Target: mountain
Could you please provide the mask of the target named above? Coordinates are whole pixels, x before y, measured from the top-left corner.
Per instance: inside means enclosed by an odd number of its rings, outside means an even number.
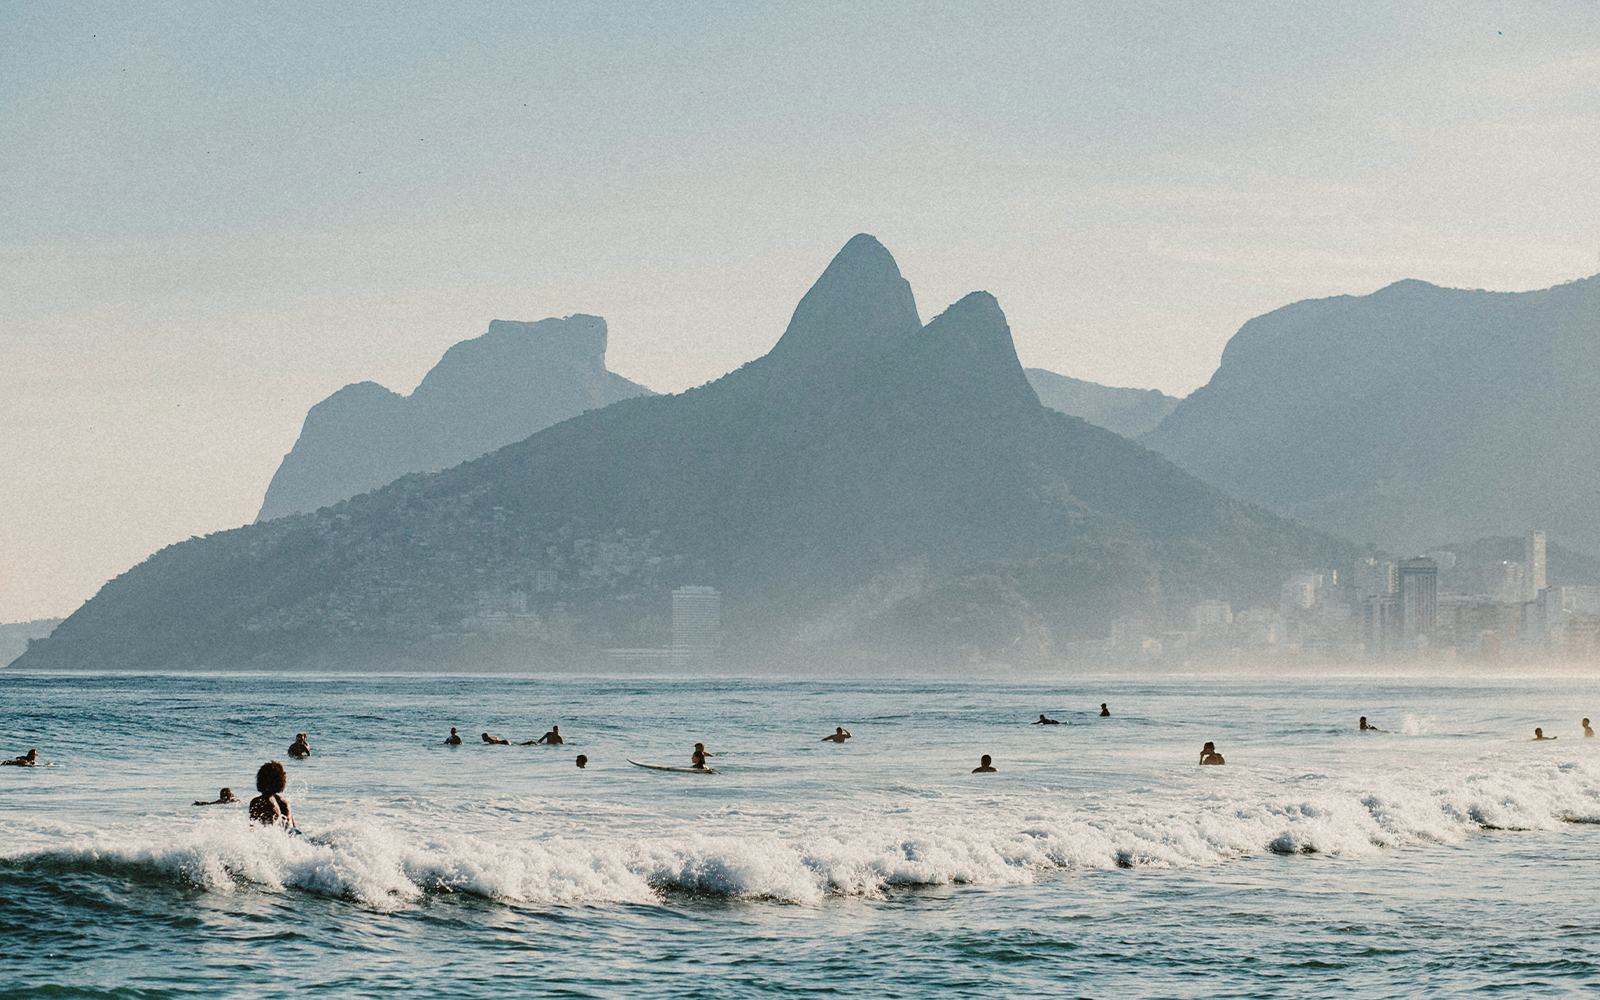
[[[406,473],[437,471],[487,453],[582,412],[650,391],[606,369],[607,326],[602,318],[581,314],[532,322],[492,321],[485,335],[453,345],[410,396],[401,396],[371,381],[348,385],[310,409],[298,440],[271,480],[257,519],[262,521],[326,506],[393,481]]]
[[[892,256],[870,235],[852,238],[801,301],[772,351],[714,382],[676,395],[633,398],[587,413],[437,475],[412,475],[333,507],[174,544],[116,579],[18,662],[28,668],[577,663],[607,648],[661,647],[667,640],[671,589],[704,584],[721,590],[725,656],[740,664],[1058,662],[1065,642],[1106,637],[1115,616],[1136,615],[1156,623],[1204,599],[1275,603],[1285,574],[1308,567],[1350,565],[1352,547],[1224,496],[1133,441],[1041,406],[1018,363],[1006,320],[993,296],[975,291],[924,326]]]
[[[1575,549],[1600,551],[1600,434],[1600,395],[1595,379],[1600,367],[1600,276],[1538,291],[1511,293],[1446,289],[1419,281],[1402,281],[1363,297],[1342,296],[1296,303],[1247,322],[1227,345],[1216,374],[1141,440],[1219,489],[1327,531],[1399,552],[1419,552],[1446,539],[1516,536],[1537,528]]]
[[[0,667],[9,664],[25,651],[30,641],[42,639],[48,636],[61,619],[39,619],[25,622],[0,624]]]
[[[1043,406],[1074,416],[1129,438],[1136,438],[1157,426],[1178,405],[1179,400],[1153,389],[1146,390],[1109,387],[1036,368],[1027,368],[1024,372]]]

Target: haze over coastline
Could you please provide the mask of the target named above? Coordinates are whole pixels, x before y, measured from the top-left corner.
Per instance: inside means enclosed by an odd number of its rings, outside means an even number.
[[[926,300],[946,303],[979,286],[1003,300],[1023,364],[1094,382],[1184,395],[1210,378],[1225,341],[1248,319],[1304,298],[1368,293],[1408,277],[1450,287],[1519,291],[1550,287],[1597,269],[1596,86],[1600,39],[1587,4],[1467,4],[1382,11],[1156,4],[1080,10],[1053,5],[622,9],[302,8],[281,16],[191,6],[20,6],[0,30],[0,123],[11,153],[0,186],[8,210],[0,261],[0,622],[66,615],[115,575],[172,541],[247,523],[309,408],[344,385],[369,379],[405,394],[448,345],[480,333],[487,318],[602,315],[610,324],[609,366],[632,380],[669,393],[711,380],[770,347],[819,260],[862,229],[885,238]]]

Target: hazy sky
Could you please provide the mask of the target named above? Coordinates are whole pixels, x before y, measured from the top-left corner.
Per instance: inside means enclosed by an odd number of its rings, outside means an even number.
[[[483,333],[489,321],[596,312],[610,322],[610,367],[661,392],[698,385],[766,351],[830,256],[857,231],[873,232],[896,256],[927,319],[973,288],[998,295],[1024,363],[1102,382],[1185,393],[1208,380],[1227,339],[1247,318],[1303,297],[1369,292],[1403,277],[1508,291],[1544,287],[1600,271],[1600,6],[1594,3],[1232,4],[917,3],[286,4],[0,3],[0,622],[65,613],[163,544],[248,522],[309,406],[346,383],[369,378],[406,393],[451,343]]]

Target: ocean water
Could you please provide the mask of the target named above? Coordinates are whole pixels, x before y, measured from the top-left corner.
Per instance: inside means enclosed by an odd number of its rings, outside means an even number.
[[[181,675],[77,676],[0,674],[0,750],[8,757],[34,746],[57,767],[0,768],[0,997],[738,997],[766,995],[1164,997],[1571,996],[1600,988],[1600,740],[1582,740],[1579,718],[1600,715],[1600,682],[1588,677],[987,677],[962,680]],[[243,806],[191,806],[226,785],[248,798],[257,765],[272,757],[285,762],[302,837],[248,825]],[[684,765],[696,740],[713,750],[717,776],[644,771],[626,760]],[[478,733],[533,740],[554,722],[572,742],[564,747],[486,746]],[[294,762],[284,752],[296,732],[308,732],[314,756]],[[1225,768],[1195,766],[1206,739],[1228,757]],[[819,740],[838,724],[855,734],[844,746]],[[969,774],[981,753],[993,755],[998,774]],[[441,743],[452,724],[469,740],[459,748]],[[1392,732],[1357,733],[1360,714]],[[1064,725],[1027,726],[1042,711]],[[1530,743],[1535,725],[1560,739]]]

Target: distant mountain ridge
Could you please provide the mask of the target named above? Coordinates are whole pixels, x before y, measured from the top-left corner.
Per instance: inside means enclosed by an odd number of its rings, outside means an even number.
[[[601,649],[661,646],[666,636],[670,589],[687,583],[720,588],[727,654],[743,664],[884,663],[1052,662],[1068,641],[1105,638],[1115,617],[1132,613],[1156,622],[1206,598],[1275,602],[1284,574],[1308,567],[1350,565],[1353,547],[1227,498],[1135,442],[1041,406],[1017,359],[1006,320],[993,296],[974,291],[924,326],[892,256],[871,236],[858,235],[843,248],[804,297],[773,351],[714,382],[676,395],[632,398],[582,415],[437,475],[412,475],[337,506],[172,545],[112,582],[19,662],[24,667],[163,667],[538,663],[592,659]]]
[[[1509,293],[1448,289],[1408,279],[1367,295],[1302,301],[1248,321],[1229,342],[1216,374],[1141,440],[1219,489],[1327,531],[1398,552],[1421,551],[1449,539],[1514,536],[1539,528],[1574,549],[1600,551],[1600,397],[1595,378],[1600,366],[1600,276],[1537,291]]]
[[[386,484],[408,473],[438,471],[494,450],[582,412],[650,391],[606,369],[607,327],[600,317],[580,314],[534,322],[492,321],[485,335],[452,345],[410,396],[401,396],[371,381],[348,385],[310,409],[298,440],[270,481],[257,521],[315,510]]]
[[[1037,368],[1027,368],[1024,372],[1043,405],[1113,431],[1125,437],[1136,438],[1157,426],[1179,404],[1179,399],[1155,390],[1110,387]]]

